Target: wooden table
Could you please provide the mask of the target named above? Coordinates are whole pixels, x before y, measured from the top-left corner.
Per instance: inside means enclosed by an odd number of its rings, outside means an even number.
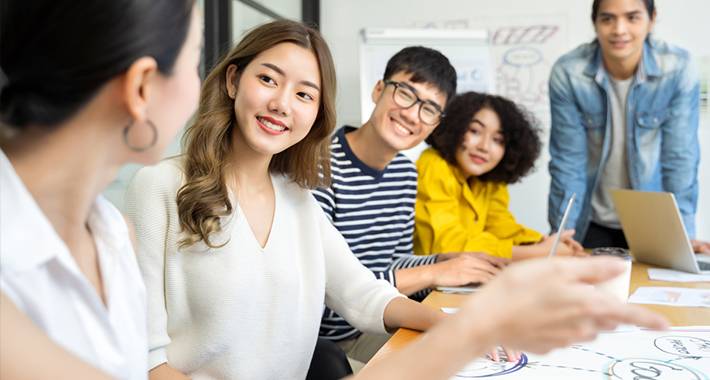
[[[673,326],[700,325],[710,325],[710,308],[686,307],[676,307],[657,305],[638,305],[647,308],[665,316]],[[648,265],[634,262],[632,268],[631,281],[629,294],[632,294],[639,286],[658,286],[679,287],[703,289],[710,289],[710,282],[673,282],[653,281],[648,278]],[[408,329],[399,329],[371,360],[370,363],[381,359],[390,353],[401,349],[418,337],[420,332]],[[450,294],[434,291],[422,303],[437,309],[444,307],[457,307],[467,295]]]

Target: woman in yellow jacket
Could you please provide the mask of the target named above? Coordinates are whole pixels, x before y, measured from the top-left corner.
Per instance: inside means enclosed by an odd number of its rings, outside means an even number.
[[[516,222],[508,207],[509,199],[507,184],[517,182],[531,170],[540,151],[541,142],[528,114],[507,99],[492,95],[470,92],[456,96],[448,108],[446,116],[426,141],[433,147],[424,151],[417,163],[419,176],[415,215],[415,230],[414,247],[415,253],[425,255],[436,253],[475,251],[516,260],[547,255],[553,243],[555,235],[545,236]],[[573,230],[563,231],[557,255],[584,255],[582,247],[572,239]]]

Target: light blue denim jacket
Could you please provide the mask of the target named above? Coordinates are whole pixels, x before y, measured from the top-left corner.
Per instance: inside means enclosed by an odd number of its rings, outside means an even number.
[[[687,231],[691,237],[695,237],[695,216],[698,193],[697,175],[699,160],[698,126],[699,122],[699,78],[687,51],[659,40],[649,38],[645,43],[642,59],[627,97],[626,116],[626,145],[628,172],[631,187],[635,190],[672,192],[675,196]],[[548,205],[548,220],[554,231],[558,227],[567,201],[573,193],[577,194],[576,202],[570,213],[567,226],[576,228],[575,240],[582,241],[587,231],[591,218],[591,197],[598,183],[599,176],[609,156],[611,129],[611,115],[607,93],[611,91],[608,75],[603,65],[599,44],[595,41],[580,46],[560,58],[553,67],[549,83],[549,94],[551,107],[550,164],[551,183]]]

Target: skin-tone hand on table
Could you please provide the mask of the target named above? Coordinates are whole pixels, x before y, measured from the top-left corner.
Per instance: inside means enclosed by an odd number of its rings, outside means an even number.
[[[515,246],[513,248],[513,260],[516,261],[534,258],[547,257],[555,241],[557,233],[545,236],[540,242],[535,244]],[[573,239],[575,229],[568,229],[561,233],[560,241],[555,252],[555,256],[565,256],[584,257],[588,256],[581,245]]]
[[[705,253],[710,254],[710,242],[703,241],[699,240],[691,240],[691,242],[693,249],[695,253]]]
[[[402,294],[411,295],[423,289],[441,286],[462,286],[474,283],[485,283],[491,280],[510,260],[475,252],[463,252],[458,253],[437,254],[436,264],[396,270],[395,274],[397,279],[397,288]]]
[[[407,378],[447,379],[471,360],[482,355],[496,345],[500,345],[539,354],[575,343],[594,339],[600,331],[613,329],[620,324],[632,324],[651,329],[665,329],[669,324],[663,317],[644,308],[623,303],[595,289],[594,285],[612,278],[624,272],[624,265],[620,260],[606,257],[588,258],[555,258],[548,260],[530,260],[512,265],[464,302],[458,312],[421,336],[417,341],[369,366],[356,375],[355,379]]]

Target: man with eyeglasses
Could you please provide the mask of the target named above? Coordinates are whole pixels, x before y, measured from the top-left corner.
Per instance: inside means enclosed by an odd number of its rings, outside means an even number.
[[[436,50],[417,46],[404,48],[388,61],[383,79],[377,82],[372,92],[372,97],[375,107],[368,121],[359,128],[344,126],[336,132],[331,144],[331,187],[314,190],[314,195],[334,225],[344,236],[355,256],[379,278],[389,282],[402,293],[417,299],[423,298],[431,288],[438,286],[455,286],[485,282],[494,276],[506,262],[501,259],[478,253],[444,254],[428,256],[413,256],[414,209],[417,187],[416,165],[400,152],[418,145],[438,126],[447,103],[456,93],[456,72],[446,57]],[[336,342],[347,354],[354,370],[367,362],[390,336],[364,333],[350,325],[333,311],[325,308],[319,336]]]

